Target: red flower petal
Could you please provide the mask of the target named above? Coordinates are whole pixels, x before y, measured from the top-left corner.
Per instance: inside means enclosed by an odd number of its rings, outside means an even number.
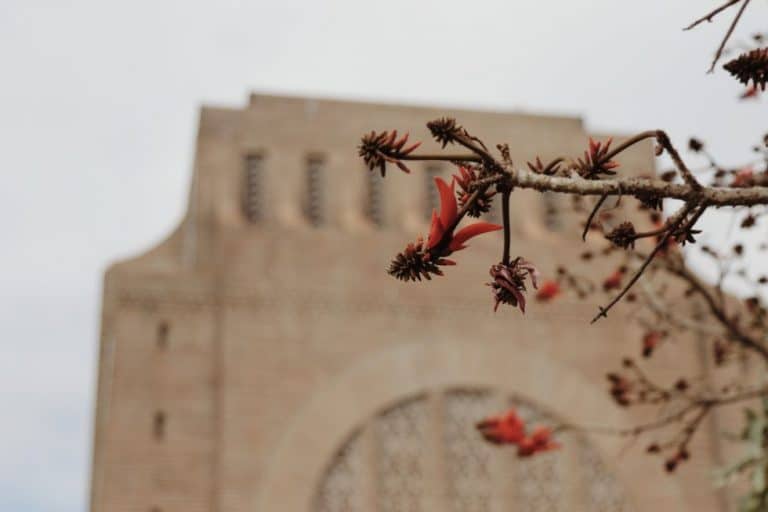
[[[589,137],[589,152],[592,156],[596,155],[600,148],[600,143],[593,140],[592,137]]]
[[[525,425],[523,421],[517,414],[516,409],[512,409],[502,415],[488,418],[477,424],[477,428],[487,441],[497,444],[519,444],[525,437]]]
[[[444,229],[448,229],[456,219],[457,215],[457,206],[456,197],[454,192],[455,180],[452,180],[449,188],[448,184],[441,178],[437,176],[434,181],[438,189],[440,197],[440,220]]]
[[[541,287],[536,295],[536,299],[539,301],[548,301],[554,298],[560,294],[560,284],[556,281],[545,281]]]
[[[432,249],[436,245],[437,245],[444,235],[445,229],[441,223],[440,219],[437,214],[438,213],[433,209],[430,230],[428,237],[426,246],[427,250]]]
[[[465,227],[455,233],[449,247],[450,251],[457,251],[467,247],[462,244],[472,238],[481,234],[503,229],[503,226],[482,221]]]

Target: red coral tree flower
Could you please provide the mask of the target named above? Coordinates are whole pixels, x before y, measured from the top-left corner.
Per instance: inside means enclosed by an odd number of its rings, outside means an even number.
[[[731,187],[737,187],[741,188],[753,186],[755,185],[754,180],[754,170],[750,167],[745,167],[736,172],[731,183]]]
[[[551,429],[543,426],[536,427],[530,435],[526,435],[526,428],[525,423],[514,408],[501,415],[487,418],[477,424],[477,428],[485,440],[494,444],[509,444],[517,446],[518,457],[529,457],[536,454],[554,450],[561,446],[553,440]]]
[[[466,242],[472,238],[481,234],[502,229],[502,226],[482,221],[471,224],[454,233],[460,219],[455,192],[455,179],[448,185],[445,181],[438,177],[435,181],[440,197],[440,212],[433,210],[429,234],[425,243],[421,237],[413,244],[409,244],[404,251],[398,254],[391,263],[387,273],[403,281],[420,281],[424,279],[430,280],[432,275],[443,276],[440,266],[457,264],[453,261],[445,257],[467,247]]]
[[[530,436],[524,438],[518,445],[518,457],[529,457],[537,453],[541,453],[555,450],[560,448],[560,444],[555,442],[552,438],[552,433],[550,429],[546,427],[540,426],[534,430]]]
[[[486,418],[477,424],[477,428],[486,441],[496,444],[518,444],[525,438],[525,423],[518,415],[515,409],[511,409],[506,413],[499,416]]]
[[[453,231],[456,227],[458,218],[458,209],[455,192],[455,179],[452,179],[450,186],[440,177],[436,177],[435,181],[440,197],[440,212],[433,210],[429,234],[427,240],[426,248],[434,258],[441,258],[455,252],[466,248],[465,242],[472,238],[481,234],[504,229],[501,225],[494,224],[483,221],[477,222],[464,227],[454,234]]]
[[[581,176],[588,179],[594,179],[598,177],[602,174],[607,175],[616,175],[615,169],[619,166],[618,162],[611,160],[605,160],[608,155],[610,146],[613,138],[609,138],[605,143],[593,140],[590,136],[588,151],[584,151],[584,159],[579,158],[576,162],[576,169]]]
[[[622,280],[624,276],[625,270],[624,268],[619,268],[611,274],[603,281],[602,286],[604,291],[608,291],[620,288],[622,283]]]
[[[541,302],[547,302],[557,297],[561,293],[561,289],[560,285],[557,281],[551,280],[547,280],[542,283],[536,295],[536,299]]]

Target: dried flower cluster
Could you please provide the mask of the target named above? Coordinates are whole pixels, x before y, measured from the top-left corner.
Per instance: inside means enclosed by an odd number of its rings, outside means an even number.
[[[409,135],[407,133],[399,139],[397,137],[397,130],[391,132],[385,131],[381,133],[377,133],[373,131],[369,134],[363,137],[359,147],[358,152],[370,170],[379,169],[382,177],[384,177],[386,172],[386,164],[391,163],[395,165],[404,172],[410,173],[410,169],[401,161],[407,158],[413,151],[419,147],[421,143],[418,142],[406,147]]]
[[[471,217],[477,218],[486,213],[491,209],[493,199],[496,194],[493,190],[485,189],[472,203],[470,200],[472,193],[478,189],[478,184],[481,179],[488,177],[484,175],[482,167],[476,166],[460,166],[458,170],[459,174],[455,175],[455,180],[460,189],[457,192],[458,203],[459,207],[467,207],[467,215]]]
[[[730,61],[723,66],[729,73],[739,80],[739,82],[747,86],[752,82],[752,86],[755,90],[759,89],[764,91],[768,80],[768,47],[749,51]]]
[[[508,264],[499,263],[501,264],[492,265],[489,271],[492,281],[486,284],[491,287],[494,300],[494,310],[495,312],[500,304],[506,304],[519,308],[521,312],[525,313],[526,301],[524,294],[526,290],[526,279],[529,278],[534,289],[537,288],[537,279],[539,274],[536,268],[529,262],[520,256]]]
[[[605,143],[597,142],[590,138],[588,150],[584,152],[584,157],[576,160],[575,167],[579,175],[587,179],[596,179],[602,176],[611,176],[616,174],[615,170],[619,165],[616,161],[610,160],[609,151],[612,140],[609,138]]]

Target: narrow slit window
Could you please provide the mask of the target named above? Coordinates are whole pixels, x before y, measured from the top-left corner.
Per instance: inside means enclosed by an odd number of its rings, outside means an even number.
[[[170,328],[167,322],[164,321],[159,323],[157,327],[156,340],[157,347],[160,349],[167,349],[169,332]]]
[[[153,419],[153,435],[156,440],[163,440],[165,437],[166,429],[166,425],[167,421],[165,411],[159,410],[155,412]]]
[[[305,183],[304,214],[310,225],[317,227],[324,222],[324,210],[323,175],[324,160],[320,157],[314,156],[308,159],[305,173]]]
[[[427,220],[431,219],[432,211],[435,210],[439,211],[440,205],[439,193],[435,184],[434,179],[442,174],[442,170],[440,166],[434,165],[429,165],[425,171],[425,208],[424,213]]]
[[[264,159],[262,154],[251,154],[245,157],[244,169],[243,190],[243,198],[242,205],[245,218],[250,222],[258,222],[261,218],[263,214],[262,184],[263,180],[263,163]]]
[[[382,226],[384,222],[383,187],[383,180],[378,172],[366,172],[367,180],[367,198],[365,210],[366,217],[376,226]]]

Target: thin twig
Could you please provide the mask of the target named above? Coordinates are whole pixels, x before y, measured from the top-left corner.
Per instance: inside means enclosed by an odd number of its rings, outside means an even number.
[[[661,130],[647,130],[636,135],[626,140],[607,153],[600,161],[601,164],[609,161],[620,153],[632,146],[648,138],[657,138],[657,133]]]
[[[705,301],[710,311],[713,315],[727,330],[732,338],[743,346],[756,352],[762,357],[764,361],[768,362],[768,349],[761,343],[742,330],[741,326],[736,320],[729,317],[724,309],[719,305],[717,300],[709,291],[703,283],[681,264],[675,265],[670,264],[667,267],[672,273],[687,282],[695,292],[699,294]]]
[[[720,13],[720,12],[743,0],[729,0],[729,1],[700,18],[695,21],[688,26],[683,29],[685,31],[690,30],[698,25],[704,21],[711,22],[713,17]]]
[[[607,317],[607,313],[614,305],[618,303],[640,277],[645,270],[661,249],[665,246],[670,237],[676,232],[687,216],[697,205],[691,204],[686,204],[681,209],[676,219],[669,224],[669,228],[656,246],[630,280],[616,297],[605,307],[600,307],[599,313],[592,319],[591,323],[595,323],[600,317]],[[707,206],[701,205],[697,213],[686,225],[683,231],[690,229]]]
[[[667,134],[661,130],[657,130],[656,137],[658,142],[670,156],[681,174],[684,181],[690,186],[695,189],[701,189],[702,185],[697,180],[685,164],[677,151],[672,144]]]
[[[508,265],[510,260],[510,247],[511,237],[510,214],[509,202],[511,191],[509,188],[502,191],[502,211],[504,234],[504,243],[502,261],[502,265]]]
[[[583,432],[591,432],[622,437],[629,436],[637,436],[645,432],[661,428],[682,420],[692,411],[698,409],[709,412],[712,408],[735,403],[768,395],[768,387],[761,387],[730,396],[703,398],[693,401],[676,412],[657,420],[628,428],[616,428],[601,426],[584,426],[572,424],[561,424],[553,430],[558,431],[564,431],[571,430]]]
[[[713,60],[710,68],[707,73],[712,73],[717,63],[721,56],[727,42],[735,28],[741,17],[744,11],[750,2],[750,0],[744,0],[742,5],[730,26],[717,51]]]
[[[588,232],[591,226],[593,219],[604,202],[608,196],[607,194],[603,194],[595,205],[590,214],[586,222],[582,235],[582,240],[585,241]]]
[[[476,155],[471,154],[457,155],[425,154],[413,155],[415,154],[400,155],[398,159],[402,160],[421,161],[446,161],[469,162],[478,162],[482,161],[482,158]]]

